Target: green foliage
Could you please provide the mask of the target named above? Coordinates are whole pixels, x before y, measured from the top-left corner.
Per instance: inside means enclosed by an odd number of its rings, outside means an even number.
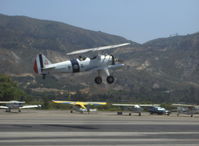
[[[16,83],[12,81],[10,77],[6,75],[0,74],[0,100],[7,100],[5,101],[12,100],[18,100],[23,97],[25,96],[25,95],[24,91],[19,88],[18,88]]]

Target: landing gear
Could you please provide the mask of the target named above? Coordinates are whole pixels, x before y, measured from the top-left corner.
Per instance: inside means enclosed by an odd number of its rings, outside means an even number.
[[[106,80],[107,80],[107,83],[112,84],[114,81],[114,77],[112,76],[108,76]],[[99,76],[98,75],[95,79],[95,83],[97,84],[101,84],[102,82],[102,78]]]
[[[5,110],[7,111],[5,112],[11,112],[11,109],[9,108]]]
[[[112,84],[114,81],[114,77],[110,75],[110,74],[108,70],[109,69],[106,69],[104,70],[107,76],[107,78],[106,79],[108,84]],[[97,84],[101,84],[102,83],[101,70],[98,70],[98,75],[95,79],[95,83]]]
[[[46,76],[46,74],[42,74],[42,79],[45,80]]]
[[[107,78],[107,82],[110,84],[112,84],[114,81],[114,77],[112,76],[108,76]]]
[[[102,78],[99,76],[98,75],[95,79],[95,83],[97,84],[101,84],[102,82]]]

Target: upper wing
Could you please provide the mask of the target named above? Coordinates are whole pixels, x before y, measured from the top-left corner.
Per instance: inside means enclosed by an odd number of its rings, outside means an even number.
[[[20,109],[33,108],[41,107],[41,105],[27,105],[20,107]]]
[[[132,107],[139,108],[141,107],[137,104],[111,104],[114,106],[127,107]]]
[[[84,102],[85,105],[106,105],[108,103],[104,102]]]
[[[103,50],[115,48],[125,46],[131,44],[129,43],[122,43],[124,44],[112,45],[106,46],[94,48],[86,49],[75,51],[68,53],[66,54],[68,55],[81,54],[82,53],[91,52]]]
[[[104,102],[90,102],[76,101],[70,101],[56,100],[51,100],[55,103],[60,103],[71,104],[75,105],[73,104],[78,104],[89,105],[87,104],[94,105],[105,105],[108,103]]]
[[[89,105],[105,105],[108,103],[104,102],[88,102],[74,101],[67,101],[55,100],[51,100],[55,103],[59,103],[68,104],[77,105],[75,104]]]
[[[76,102],[70,101],[64,101],[56,100],[52,100],[53,103],[57,103],[68,104],[72,104],[72,105],[76,104]]]
[[[159,104],[139,104],[139,106],[144,107],[156,107],[161,105]]]
[[[2,104],[10,103],[10,101],[0,101],[1,105]]]
[[[0,101],[0,105],[1,104],[14,103],[26,103],[23,101]]]
[[[1,109],[8,109],[8,107],[6,106],[0,106]]]
[[[158,104],[113,104],[111,105],[118,106],[122,106],[126,107],[124,106],[129,107],[136,107],[134,108],[144,107],[142,108],[146,107],[157,106],[161,106]]]
[[[52,100],[54,103],[60,103],[65,104],[78,105],[82,107],[82,108],[86,108],[85,105],[105,105],[108,103],[104,102],[86,102],[72,101],[66,101]]]
[[[194,105],[190,104],[172,104],[172,106],[177,107],[191,108],[197,108],[198,110],[199,106],[199,105],[196,105],[192,104]]]
[[[70,104],[75,106],[79,106],[83,109],[88,109],[84,106],[87,105],[83,103],[85,102],[81,102],[67,101],[63,101],[55,100],[51,100],[55,103],[66,104]]]

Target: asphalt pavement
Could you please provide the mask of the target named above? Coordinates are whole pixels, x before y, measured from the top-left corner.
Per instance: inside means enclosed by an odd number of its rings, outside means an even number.
[[[116,115],[116,112],[98,112],[87,114],[82,114],[76,113],[72,114],[68,111],[58,110],[24,110],[20,113],[15,112],[7,113],[2,110],[0,112],[0,145],[71,145],[131,145],[146,146],[155,145],[166,146],[170,145],[181,146],[199,146],[199,116],[190,117],[185,115],[180,117],[174,115],[168,116],[150,115],[147,113],[141,114],[144,116],[137,116],[137,114],[133,114],[132,116],[124,115]]]

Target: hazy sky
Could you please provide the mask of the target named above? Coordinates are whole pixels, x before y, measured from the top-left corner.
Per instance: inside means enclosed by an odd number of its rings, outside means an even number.
[[[167,37],[176,34],[182,35],[190,33],[199,32],[199,0],[0,0],[0,13],[10,15],[23,15],[36,18],[60,21],[66,23],[80,27],[93,30],[106,32],[113,34],[120,35],[128,39],[136,42],[141,43],[160,37]]]

